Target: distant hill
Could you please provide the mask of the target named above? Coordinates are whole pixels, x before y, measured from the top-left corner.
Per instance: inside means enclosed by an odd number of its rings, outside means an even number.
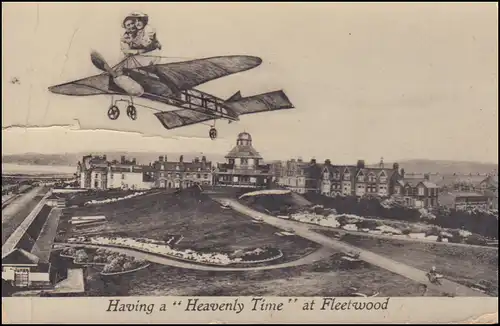
[[[498,171],[498,164],[490,163],[474,162],[462,161],[440,160],[413,159],[411,160],[403,160],[398,162],[400,167],[403,168],[406,172],[415,173],[419,173],[458,174],[486,174],[492,172],[493,170]],[[393,163],[385,163],[385,166],[391,166],[392,168]],[[378,166],[378,164],[373,164],[372,166]]]
[[[132,152],[82,152],[80,153],[48,154],[32,153],[6,155],[2,155],[2,163],[8,163],[32,165],[70,166],[74,166],[81,160],[84,155],[107,155],[108,160],[120,160],[121,156],[126,156],[127,159],[135,158],[139,164],[148,164],[158,159],[158,157],[162,155],[167,156],[169,161],[177,161],[182,154],[185,161],[190,161],[196,157],[206,156],[208,161],[217,162],[224,162],[224,155],[207,153],[203,154],[195,153],[171,153]]]
[[[2,156],[2,163],[10,163],[36,165],[75,166],[77,162],[81,160],[84,155],[92,154],[95,155],[107,155],[108,160],[119,160],[122,155],[126,156],[128,159],[135,158],[139,164],[148,164],[158,159],[159,155],[167,155],[169,161],[177,161],[182,154],[185,161],[190,161],[196,157],[201,158],[202,154],[189,152],[183,153],[170,153],[164,152],[87,152],[56,154],[46,154],[32,153],[5,155]],[[414,159],[398,161],[400,168],[404,168],[406,172],[413,173],[466,174],[484,174],[489,173],[494,170],[498,171],[498,164],[489,163],[443,160],[435,160]],[[224,154],[212,153],[204,153],[208,161],[217,162],[225,162]],[[385,167],[392,167],[393,163],[385,163]],[[371,164],[370,166],[378,166],[378,164]]]

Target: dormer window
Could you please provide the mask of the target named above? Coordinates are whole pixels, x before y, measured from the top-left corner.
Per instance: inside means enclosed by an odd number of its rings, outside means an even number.
[[[337,170],[335,170],[333,176],[333,178],[337,180],[340,179],[340,172]]]
[[[351,175],[349,169],[346,168],[344,171],[344,174],[343,179],[345,180],[349,180],[351,179]]]
[[[376,182],[376,177],[374,173],[370,173],[368,176],[368,181],[371,182]]]
[[[360,171],[357,177],[358,182],[364,182],[365,178],[364,173],[361,171]]]
[[[379,179],[381,183],[386,183],[387,181],[387,176],[385,172],[383,170],[380,174]]]

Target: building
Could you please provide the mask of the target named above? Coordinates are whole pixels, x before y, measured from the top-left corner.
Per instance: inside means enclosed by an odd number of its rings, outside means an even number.
[[[119,188],[126,189],[150,189],[154,183],[154,169],[149,166],[138,165],[135,159],[127,160],[123,155],[120,161],[108,161],[106,155],[98,156],[87,155],[83,157],[82,162],[78,162],[77,171],[79,178],[81,188],[92,189],[98,189],[102,190]]]
[[[11,282],[11,284],[17,287],[28,287],[32,288],[37,287],[46,287],[51,285],[50,280],[50,262],[43,262],[35,255],[20,248],[16,248],[2,258],[2,279]]]
[[[462,210],[478,208],[481,209],[489,209],[489,201],[488,197],[483,194],[472,192],[446,192],[440,195],[440,204],[447,207],[451,209]]]
[[[319,192],[320,190],[321,175],[322,165],[317,163],[315,159],[311,159],[309,162],[305,162],[300,158],[296,159],[292,159],[285,162],[282,166],[282,170],[278,179],[278,184],[292,191],[302,194],[309,192]]]
[[[252,145],[252,138],[250,134],[246,132],[242,132],[237,136],[236,144],[225,157],[226,163],[218,163],[214,171],[214,185],[221,186],[237,187],[260,188],[266,188],[270,187],[272,181],[273,175],[270,164],[261,164],[263,159]]]
[[[154,188],[184,188],[192,186],[196,184],[203,185],[212,185],[213,181],[213,173],[212,163],[207,161],[206,157],[204,156],[200,159],[196,158],[189,162],[185,162],[182,154],[177,162],[169,162],[166,155],[164,156],[159,156],[158,160],[151,164],[150,166],[154,172]]]
[[[402,197],[405,201],[407,205],[418,208],[431,208],[439,205],[439,197],[440,187],[434,183],[430,181],[430,177],[429,174],[425,174],[423,179],[419,178],[407,177],[403,170],[401,177],[397,182],[394,189],[395,189],[393,194]]]
[[[498,209],[498,176],[496,175],[490,175],[485,178],[485,179],[481,181],[479,186],[481,193],[488,197],[489,203],[489,207],[493,209]]]

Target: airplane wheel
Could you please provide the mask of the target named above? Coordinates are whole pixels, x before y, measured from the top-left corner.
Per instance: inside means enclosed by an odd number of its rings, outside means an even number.
[[[115,120],[120,116],[120,112],[119,108],[115,105],[112,105],[109,109],[107,114],[108,114],[109,119],[114,120]]]
[[[212,140],[216,139],[217,137],[217,130],[215,128],[211,128],[209,132],[209,135]]]
[[[135,120],[137,119],[137,111],[135,107],[136,106],[130,105],[127,108],[127,115],[128,115],[130,119]]]

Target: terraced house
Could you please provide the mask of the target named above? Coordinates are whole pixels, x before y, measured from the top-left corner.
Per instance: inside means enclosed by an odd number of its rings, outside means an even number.
[[[196,184],[203,185],[211,185],[213,180],[212,163],[208,161],[204,155],[201,159],[196,158],[189,162],[185,162],[183,156],[181,155],[178,162],[168,162],[167,156],[159,156],[158,160],[151,164],[154,171],[154,188],[186,188]]]
[[[393,194],[402,197],[409,206],[420,208],[430,208],[439,205],[439,197],[440,187],[433,182],[430,181],[430,174],[424,174],[423,178],[417,177],[406,177],[404,170],[400,170],[399,177],[393,187]]]
[[[154,172],[150,166],[145,166],[137,164],[136,159],[128,160],[123,155],[120,161],[108,161],[106,155],[98,156],[87,155],[83,157],[82,162],[78,162],[77,170],[80,180],[80,187],[87,189],[98,189],[102,190],[118,188],[127,189],[150,189],[153,185],[153,180]]]
[[[396,162],[391,169],[385,167],[382,160],[378,167],[366,167],[364,161],[359,160],[357,165],[331,165],[330,160],[326,160],[322,170],[321,183],[321,192],[323,195],[330,196],[342,195],[347,196],[356,196],[361,197],[367,195],[375,195],[383,197],[390,196],[393,192],[393,186],[396,182],[399,176],[399,167]]]

